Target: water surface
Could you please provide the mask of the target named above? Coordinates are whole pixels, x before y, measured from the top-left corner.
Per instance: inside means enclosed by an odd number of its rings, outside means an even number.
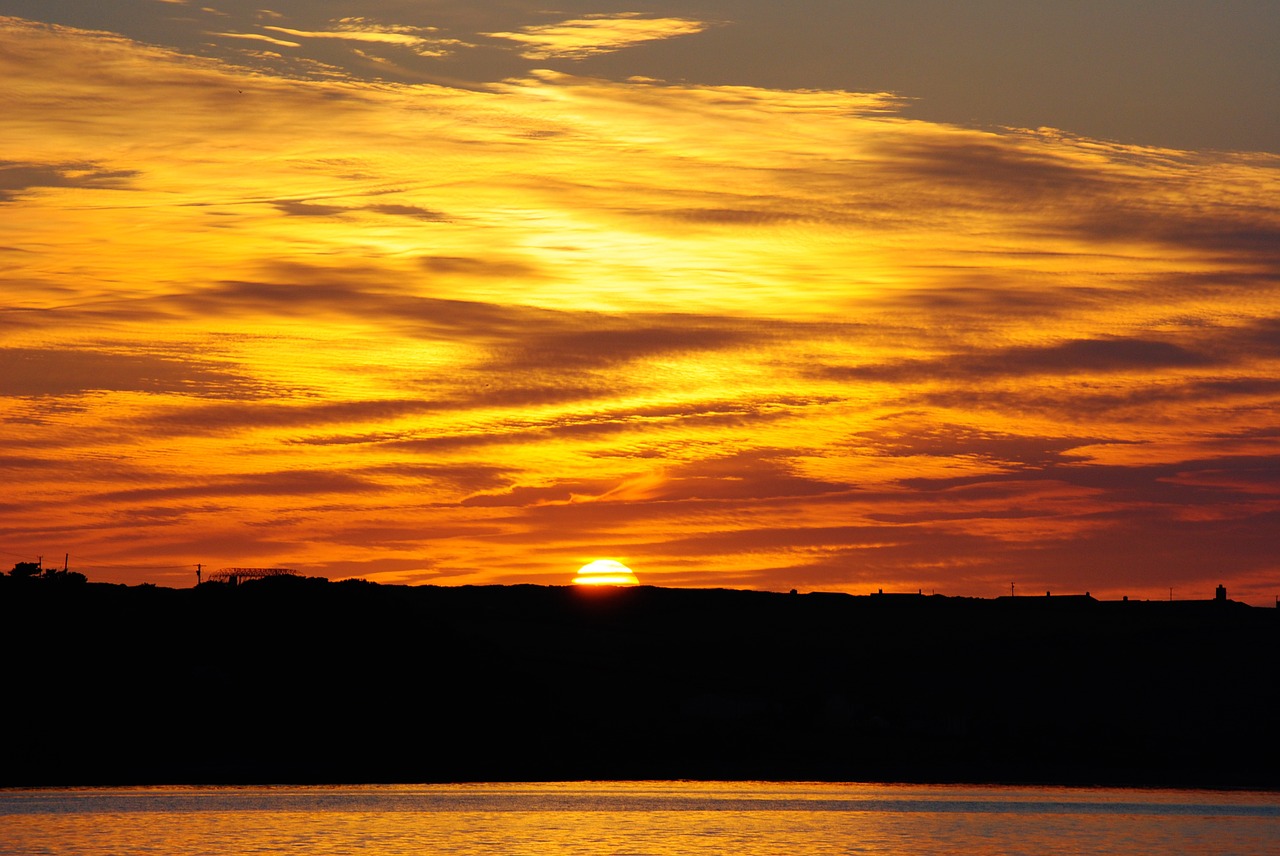
[[[185,787],[0,791],[0,854],[189,856],[193,854],[349,854],[475,856],[482,854],[652,854],[730,854],[734,856],[830,854],[1148,854],[1280,854],[1280,793],[791,783],[642,782],[318,787]]]

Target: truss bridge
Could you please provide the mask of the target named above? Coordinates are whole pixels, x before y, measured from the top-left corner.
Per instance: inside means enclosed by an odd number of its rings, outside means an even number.
[[[297,574],[296,570],[285,568],[249,568],[229,567],[220,569],[209,575],[209,581],[228,583],[236,585],[245,580],[279,576],[292,576]]]

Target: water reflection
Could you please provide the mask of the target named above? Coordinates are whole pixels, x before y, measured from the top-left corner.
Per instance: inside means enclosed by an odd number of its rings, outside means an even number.
[[[0,792],[0,854],[54,854],[152,853],[167,856],[195,853],[418,854],[649,854],[732,853],[742,856],[787,853],[967,854],[1074,853],[1216,854],[1268,852],[1280,843],[1280,796],[1266,793],[860,785],[673,782],[298,788],[171,788]]]

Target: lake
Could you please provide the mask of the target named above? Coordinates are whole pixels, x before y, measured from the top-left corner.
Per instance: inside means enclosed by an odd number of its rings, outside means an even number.
[[[1266,792],[790,783],[578,782],[573,783],[290,787],[184,787],[0,790],[0,854],[191,856],[195,854],[379,854],[442,854],[446,856],[582,854],[731,854],[735,856],[875,853],[884,856],[934,854],[1143,854],[1147,856],[1280,853],[1280,794]]]

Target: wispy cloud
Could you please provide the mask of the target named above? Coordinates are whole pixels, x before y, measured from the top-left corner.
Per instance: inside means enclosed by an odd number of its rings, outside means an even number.
[[[52,397],[109,391],[181,392],[193,396],[243,396],[251,392],[252,382],[233,367],[224,367],[212,362],[171,354],[167,356],[137,353],[84,350],[72,348],[0,348],[0,396],[31,396]]]
[[[295,48],[301,47],[301,42],[289,41],[273,37],[260,33],[215,32],[210,34],[217,37],[265,42],[266,43],[282,47]]]
[[[428,56],[445,56],[456,48],[466,46],[462,41],[437,35],[438,29],[431,27],[414,27],[380,24],[361,17],[346,17],[335,22],[331,30],[304,30],[275,25],[262,25],[263,29],[299,39],[339,40],[348,42],[384,44],[408,48],[421,55]],[[272,40],[279,44],[296,47],[301,44]]]
[[[131,179],[138,176],[137,170],[105,169],[95,163],[23,163],[0,161],[0,203],[11,202],[33,191],[43,188],[119,189],[128,187]]]
[[[531,25],[514,32],[500,32],[484,33],[489,37],[513,41],[525,46],[520,55],[530,59],[580,59],[621,50],[644,42],[700,33],[711,25],[705,22],[673,17],[646,17],[639,13],[590,15],[553,24]]]

